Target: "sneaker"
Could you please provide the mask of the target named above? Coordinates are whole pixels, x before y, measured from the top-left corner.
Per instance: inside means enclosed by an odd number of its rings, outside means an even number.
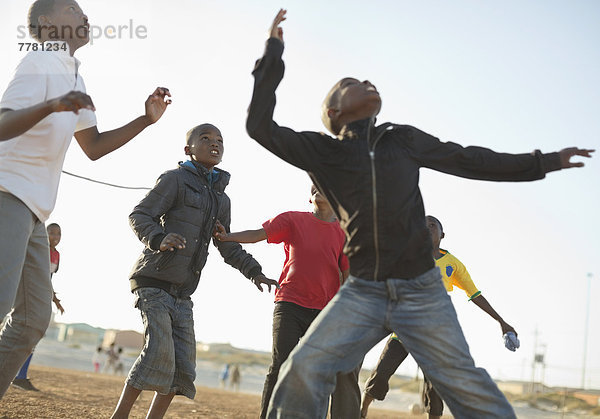
[[[28,378],[24,379],[15,378],[12,383],[15,386],[28,391],[39,391],[31,382]]]

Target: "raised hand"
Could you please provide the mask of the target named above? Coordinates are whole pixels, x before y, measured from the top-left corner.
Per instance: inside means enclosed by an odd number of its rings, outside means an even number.
[[[285,19],[286,21],[286,16],[287,10],[283,9],[280,9],[275,18],[270,28],[270,36],[279,39],[283,44],[283,29],[279,26]]]
[[[78,114],[80,109],[87,109],[95,111],[95,107],[90,96],[82,92],[76,91],[72,91],[62,96],[51,101],[51,107],[53,112],[61,112],[70,111]]]
[[[217,220],[215,226],[215,228],[213,233],[213,237],[218,240],[221,241],[225,241],[228,235],[223,225],[221,224],[219,220]]]
[[[559,154],[561,162],[561,168],[583,167],[585,163],[581,162],[570,162],[570,159],[574,156],[581,156],[591,158],[591,153],[596,151],[593,149],[580,149],[576,147],[572,147],[570,148],[566,148],[560,151]]]
[[[53,292],[53,301],[57,309],[60,311],[61,315],[64,314],[64,309],[60,302],[62,300],[58,299],[58,298],[55,292]]]
[[[278,290],[280,288],[279,283],[275,280],[274,280],[267,278],[262,274],[260,274],[251,279],[251,280],[258,289],[262,292],[263,292],[262,284],[264,284],[268,286],[268,292],[272,291],[271,290],[271,286],[275,286]]]
[[[168,233],[163,239],[160,244],[160,251],[166,251],[168,250],[173,251],[176,249],[181,249],[185,248],[186,241],[185,237],[182,236],[176,233]]]
[[[161,117],[165,111],[168,105],[172,103],[171,99],[166,98],[171,96],[168,88],[161,87],[157,87],[153,93],[149,96],[145,103],[145,115],[149,123],[152,124],[158,121]]]

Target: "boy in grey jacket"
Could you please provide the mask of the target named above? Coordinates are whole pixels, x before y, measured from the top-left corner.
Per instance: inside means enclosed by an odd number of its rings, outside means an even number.
[[[224,147],[221,132],[212,124],[202,124],[188,131],[185,152],[191,160],[179,164],[179,168],[162,173],[154,187],[134,209],[129,217],[131,227],[146,247],[136,263],[130,276],[131,289],[135,296],[135,306],[140,310],[145,326],[145,342],[143,350],[131,370],[112,418],[126,418],[133,404],[142,390],[154,390],[156,394],[150,407],[149,417],[162,417],[176,393],[193,399],[195,395],[195,371],[196,345],[194,333],[191,295],[195,290],[208,255],[208,247],[217,219],[229,232],[230,218],[230,201],[224,190],[230,179],[229,173],[214,167],[222,161]],[[226,263],[236,268],[262,291],[262,285],[277,286],[277,281],[265,277],[258,262],[237,243],[213,240]]]

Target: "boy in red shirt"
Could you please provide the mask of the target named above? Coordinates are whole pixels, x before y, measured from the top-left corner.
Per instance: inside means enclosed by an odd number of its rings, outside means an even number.
[[[266,239],[268,243],[283,243],[286,256],[283,269],[279,279],[280,288],[275,291],[275,307],[273,317],[273,339],[272,362],[265,381],[262,398],[260,418],[265,418],[273,389],[276,383],[280,367],[319,313],[337,292],[340,286],[349,274],[349,263],[343,252],[345,236],[327,200],[313,184],[311,188],[311,202],[314,208],[312,212],[302,212],[292,211],[283,213],[264,223],[261,229],[230,233],[218,224],[215,236],[218,240],[245,243],[255,243]],[[345,374],[338,374],[336,388],[332,395],[331,418],[346,418],[359,416],[360,391],[357,382],[358,370]]]

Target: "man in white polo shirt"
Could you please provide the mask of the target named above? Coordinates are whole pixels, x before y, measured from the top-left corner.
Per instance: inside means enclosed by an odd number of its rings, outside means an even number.
[[[157,88],[145,103],[145,114],[118,129],[101,133],[97,130],[94,104],[87,94],[83,80],[78,70],[80,62],[72,55],[90,40],[88,18],[74,0],[37,0],[32,5],[29,14],[29,31],[46,49],[29,52],[20,63],[0,102],[0,319],[12,312],[0,334],[0,399],[32,349],[45,333],[50,320],[52,295],[48,238],[44,224],[54,207],[62,168],[66,152],[73,136],[90,159],[95,160],[122,146],[161,117],[170,102],[168,88]]]

